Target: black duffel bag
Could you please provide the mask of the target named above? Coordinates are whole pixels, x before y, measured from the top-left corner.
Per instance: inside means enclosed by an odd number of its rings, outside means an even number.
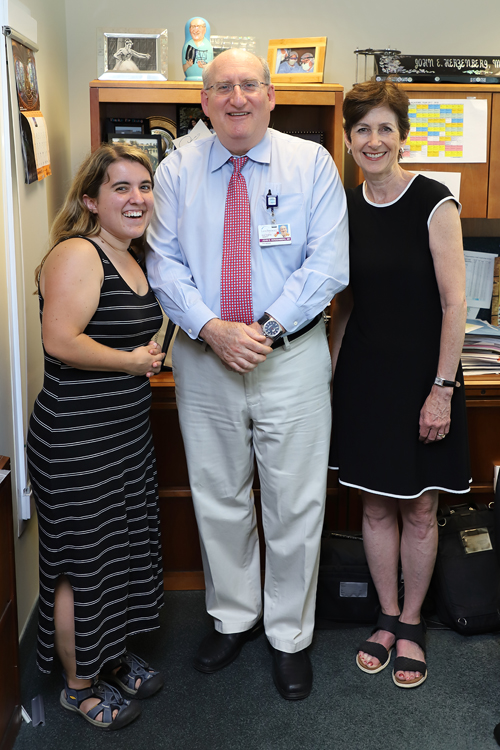
[[[370,574],[364,550],[362,537],[349,533],[324,531],[322,535],[316,606],[316,627],[321,629],[335,627],[337,623],[376,623],[380,609],[377,593]]]
[[[500,567],[496,556],[494,504],[487,505],[472,503],[465,504],[439,507],[438,515],[439,542],[435,568],[431,586],[437,614],[441,622],[463,635],[470,635],[500,631]]]

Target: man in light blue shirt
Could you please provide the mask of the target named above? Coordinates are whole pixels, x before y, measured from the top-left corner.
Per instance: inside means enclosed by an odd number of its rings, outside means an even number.
[[[307,697],[312,687],[312,670],[307,649],[312,640],[320,538],[323,520],[331,417],[329,401],[331,366],[322,312],[334,295],[348,284],[348,239],[345,195],[333,159],[322,146],[267,129],[276,96],[265,61],[240,49],[223,52],[204,71],[203,110],[212,122],[216,135],[187,145],[164,160],[155,175],[155,214],[148,234],[149,250],[147,261],[150,282],[167,314],[182,329],[174,343],[173,364],[178,408],[200,536],[206,586],[207,609],[214,619],[215,629],[201,644],[193,665],[206,674],[223,668],[237,657],[244,644],[260,632],[263,624],[272,649],[274,682],[282,696],[293,701]],[[221,319],[221,278],[225,201],[232,170],[230,155],[250,157],[241,172],[246,182],[250,205],[251,229],[251,284],[254,321],[250,324]],[[252,490],[254,457],[258,465],[266,552],[266,574],[262,606],[259,545]],[[273,225],[288,225],[290,235],[269,246],[262,238],[272,235]],[[270,207],[267,197],[277,198],[278,206]]]

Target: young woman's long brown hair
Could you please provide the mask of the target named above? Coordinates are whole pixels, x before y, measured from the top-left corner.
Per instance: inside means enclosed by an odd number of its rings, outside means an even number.
[[[35,272],[35,281],[37,285],[42,266],[52,249],[59,243],[65,239],[76,236],[92,237],[98,235],[101,229],[98,215],[89,211],[83,200],[83,196],[87,194],[91,198],[97,198],[100,188],[108,179],[108,169],[111,164],[122,159],[140,163],[149,173],[153,184],[153,172],[151,163],[147,154],[137,147],[125,144],[103,144],[85,159],[74,178],[64,203],[62,207],[57,214],[51,228],[49,243],[50,249],[45,255]],[[132,242],[135,253],[140,256],[143,251],[143,237]]]

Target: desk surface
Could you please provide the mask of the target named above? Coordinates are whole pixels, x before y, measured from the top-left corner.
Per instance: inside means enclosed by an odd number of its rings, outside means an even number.
[[[468,376],[465,377],[465,386],[467,395],[486,395],[485,393],[481,394],[481,390],[488,389],[488,395],[500,395],[500,374]],[[151,384],[153,388],[165,388],[169,389],[175,387],[174,380],[172,372],[163,372],[151,379]]]

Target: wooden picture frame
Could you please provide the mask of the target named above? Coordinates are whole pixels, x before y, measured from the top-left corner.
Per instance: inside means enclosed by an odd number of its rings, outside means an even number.
[[[269,41],[267,60],[271,71],[271,82],[276,83],[323,83],[327,37],[306,37],[291,39],[274,39]],[[297,73],[292,72],[297,69]]]
[[[107,138],[108,142],[118,144],[124,144],[136,146],[148,154],[153,168],[153,173],[155,172],[162,158],[162,140],[160,134],[124,134],[108,133]]]

